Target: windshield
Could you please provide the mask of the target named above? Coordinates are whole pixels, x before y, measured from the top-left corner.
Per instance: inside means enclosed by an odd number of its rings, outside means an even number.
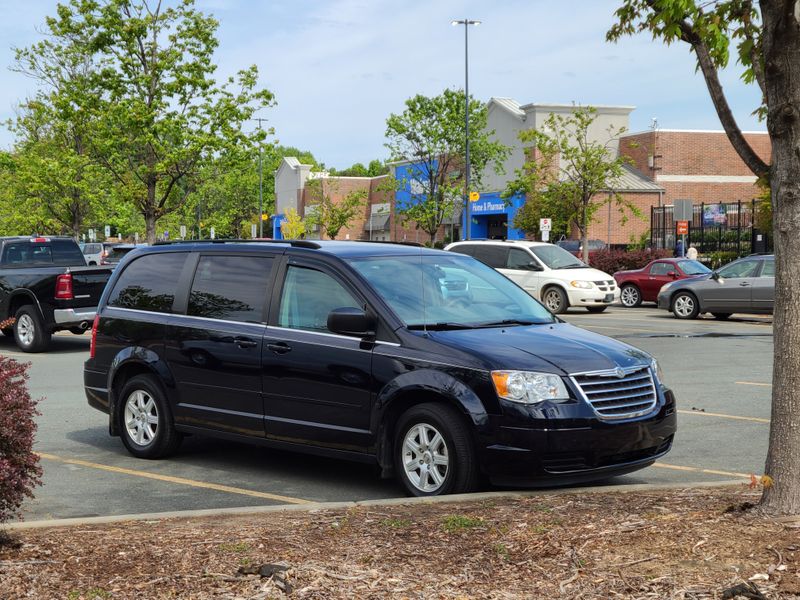
[[[427,327],[443,329],[500,325],[553,323],[555,319],[545,308],[519,287],[497,271],[470,257],[454,254],[450,256],[397,256],[353,258],[348,261],[385,300],[408,327],[416,329]]]
[[[541,262],[551,269],[580,268],[587,266],[585,264],[569,252],[558,246],[551,245],[545,246],[531,246],[530,249]]]
[[[686,260],[678,262],[678,266],[684,274],[689,275],[696,275],[709,273],[712,271],[707,267],[698,261],[692,260]]]

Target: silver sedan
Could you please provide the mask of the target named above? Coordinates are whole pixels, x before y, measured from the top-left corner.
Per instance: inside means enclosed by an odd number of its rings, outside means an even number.
[[[735,261],[705,276],[668,283],[662,287],[658,295],[658,308],[669,310],[679,319],[693,319],[702,313],[710,313],[718,319],[727,319],[732,313],[772,314],[774,304],[774,255],[753,255]]]

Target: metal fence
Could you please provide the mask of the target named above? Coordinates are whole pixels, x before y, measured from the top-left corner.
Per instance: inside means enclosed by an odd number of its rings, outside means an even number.
[[[752,201],[712,204],[701,203],[693,205],[693,213],[686,239],[686,248],[693,244],[700,255],[710,255],[716,253],[727,253],[742,256],[756,252],[766,252],[772,249],[772,237],[754,227],[754,217],[758,202]],[[676,223],[673,214],[673,206],[651,207],[651,248],[674,250],[677,242]]]

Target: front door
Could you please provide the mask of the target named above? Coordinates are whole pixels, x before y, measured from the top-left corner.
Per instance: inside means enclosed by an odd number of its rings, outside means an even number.
[[[651,266],[647,278],[642,281],[642,299],[645,301],[655,301],[662,286],[676,279],[669,273],[677,272],[676,266],[668,262],[654,262]]]
[[[165,356],[178,390],[176,417],[183,424],[241,434],[263,437],[263,405],[261,393],[261,350],[266,318],[267,293],[274,258],[262,256],[225,255],[200,255],[189,294],[185,316],[174,319],[168,330]]]
[[[507,256],[505,268],[499,270],[505,275],[534,297],[538,298],[541,270],[534,270],[533,264],[539,265],[538,261],[528,251],[518,248],[510,248]]]
[[[371,444],[370,421],[372,390],[372,344],[363,342],[358,338],[335,334],[327,329],[327,316],[333,309],[344,307],[364,307],[365,303],[349,285],[331,270],[314,262],[292,259],[288,262],[279,295],[279,303],[273,308],[263,347],[263,376],[265,428],[267,438],[283,441],[365,452]]]
[[[757,259],[735,261],[718,270],[719,281],[709,280],[704,287],[702,303],[704,310],[710,312],[733,313],[750,311],[752,307],[752,287],[757,278],[755,277],[759,264]]]

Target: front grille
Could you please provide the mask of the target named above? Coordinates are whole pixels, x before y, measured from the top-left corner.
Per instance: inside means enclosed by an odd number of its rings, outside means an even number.
[[[606,281],[598,281],[592,282],[597,286],[599,290],[606,292],[612,292],[616,289],[615,280],[608,280]]]
[[[652,411],[658,401],[652,373],[648,367],[634,367],[626,369],[602,371],[572,375],[572,379],[586,400],[602,420],[615,420],[642,416]]]

